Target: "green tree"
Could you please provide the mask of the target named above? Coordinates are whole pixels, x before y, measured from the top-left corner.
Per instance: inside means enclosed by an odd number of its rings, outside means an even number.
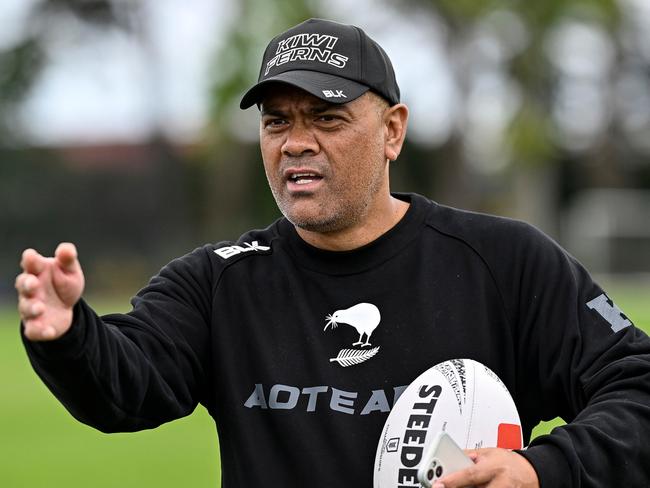
[[[242,117],[254,117],[252,113],[240,113],[239,102],[244,91],[257,80],[262,53],[269,40],[278,33],[306,19],[319,16],[318,2],[307,0],[242,0],[236,4],[237,11],[223,44],[223,48],[216,53],[213,72],[214,80],[211,101],[211,120],[206,133],[206,151],[196,164],[197,184],[194,207],[201,223],[200,228],[204,240],[213,240],[215,236],[234,235],[251,227],[262,225],[279,215],[267,186],[261,166],[257,144],[243,142],[237,138],[237,129]]]
[[[26,144],[23,128],[18,125],[16,116],[24,101],[48,64],[47,50],[51,49],[49,40],[68,24],[60,21],[66,18],[72,18],[96,29],[119,28],[125,31],[132,31],[132,22],[137,9],[135,4],[110,0],[41,0],[33,5],[27,16],[20,35],[4,49],[0,49],[0,146],[20,147]]]

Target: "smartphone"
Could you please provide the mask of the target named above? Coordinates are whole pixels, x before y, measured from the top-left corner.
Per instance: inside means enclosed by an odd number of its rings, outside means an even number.
[[[426,452],[418,468],[418,479],[423,487],[430,488],[434,482],[445,475],[462,469],[471,466],[473,462],[446,432],[440,432],[433,440]]]

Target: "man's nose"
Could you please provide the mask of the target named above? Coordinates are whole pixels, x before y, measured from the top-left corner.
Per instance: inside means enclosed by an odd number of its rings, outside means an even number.
[[[287,133],[287,137],[282,147],[282,152],[285,156],[298,157],[307,154],[316,154],[319,150],[319,145],[312,131],[302,123],[294,123]]]

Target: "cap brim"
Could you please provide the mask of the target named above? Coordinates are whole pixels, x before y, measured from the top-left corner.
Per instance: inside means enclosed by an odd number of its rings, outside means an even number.
[[[357,98],[369,90],[369,87],[348,79],[324,73],[304,70],[294,70],[281,73],[258,83],[246,92],[240,103],[240,109],[246,109],[257,103],[261,102],[269,85],[273,83],[282,83],[294,86],[306,91],[314,96],[331,103],[340,104],[349,102]]]

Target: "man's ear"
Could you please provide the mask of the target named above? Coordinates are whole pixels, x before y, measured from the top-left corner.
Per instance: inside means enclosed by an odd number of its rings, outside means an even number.
[[[386,109],[383,119],[385,131],[385,157],[389,160],[393,161],[397,159],[401,151],[404,141],[406,133],[408,118],[408,109],[406,105],[402,104],[396,104]]]

